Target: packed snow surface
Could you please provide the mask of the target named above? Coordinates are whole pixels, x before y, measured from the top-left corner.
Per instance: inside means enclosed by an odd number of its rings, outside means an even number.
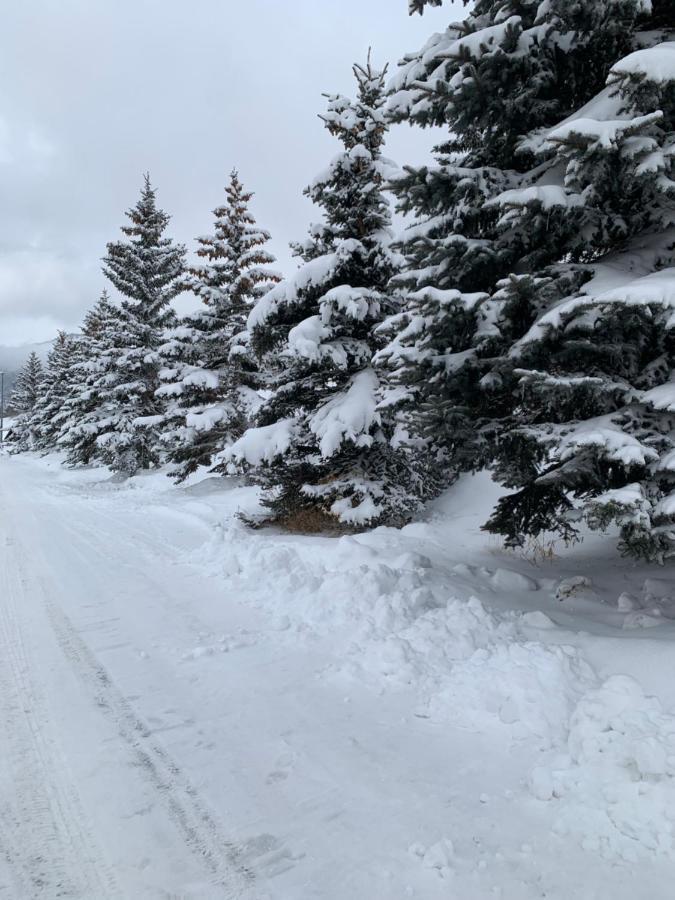
[[[254,489],[199,473],[177,488],[160,472],[120,481],[102,469],[71,471],[60,468],[58,458],[0,458],[0,896],[17,900],[65,898],[241,898],[245,900],[422,900],[669,899],[675,862],[675,581],[670,570],[619,559],[613,535],[593,536],[576,548],[533,546],[521,554],[509,553],[479,530],[497,493],[487,477],[464,478],[414,525],[335,538],[247,530],[235,513],[258,511]]]

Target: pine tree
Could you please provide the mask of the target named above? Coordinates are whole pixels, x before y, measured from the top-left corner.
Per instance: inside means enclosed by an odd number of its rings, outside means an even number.
[[[310,239],[294,248],[303,262],[296,274],[272,289],[255,307],[248,319],[253,347],[266,374],[270,396],[259,409],[254,424],[225,456],[253,468],[254,479],[264,487],[264,501],[274,520],[301,527],[356,526],[405,513],[399,505],[398,473],[394,473],[394,459],[379,410],[380,386],[371,358],[381,344],[375,329],[389,309],[386,289],[396,263],[391,251],[390,211],[382,189],[390,165],[381,155],[387,127],[384,116],[384,74],[369,64],[353,67],[359,94],[354,102],[342,96],[328,96],[328,110],[322,117],[327,130],[342,142],[343,150],[305,192],[323,211],[322,223],[310,227]]]
[[[9,408],[17,415],[12,430],[12,442],[14,451],[24,451],[31,448],[31,434],[28,423],[36,404],[40,398],[43,390],[45,375],[41,361],[35,352],[31,352],[16,380],[9,401]]]
[[[115,361],[116,340],[120,329],[121,310],[111,302],[105,289],[91,311],[86,314],[82,327],[79,358],[71,366],[69,394],[64,403],[59,418],[58,446],[66,451],[66,462],[73,466],[86,465],[100,458],[99,437],[109,431],[111,417],[114,413],[116,402],[112,392],[117,380]]]
[[[139,202],[126,213],[131,223],[121,229],[128,239],[109,243],[104,261],[104,273],[123,296],[119,321],[120,331],[114,343],[118,351],[114,362],[117,375],[115,387],[116,407],[109,432],[98,436],[98,443],[105,461],[113,470],[129,474],[154,465],[159,461],[158,445],[159,437],[158,431],[163,419],[163,406],[156,393],[159,386],[160,350],[166,330],[175,323],[175,314],[169,303],[181,292],[186,250],[164,235],[170,217],[157,206],[155,193],[146,174]]]
[[[42,362],[33,350],[29,356],[18,376],[9,399],[9,407],[15,412],[23,414],[28,413],[32,410],[40,395],[44,374]]]
[[[446,126],[449,138],[437,148],[435,165],[406,168],[392,180],[400,211],[415,220],[403,236],[401,247],[408,265],[394,283],[404,292],[403,311],[385,326],[393,338],[379,358],[399,386],[398,405],[401,427],[417,437],[427,451],[429,492],[434,493],[465,470],[480,468],[494,460],[498,439],[512,419],[516,387],[509,350],[550,307],[581,288],[590,275],[582,266],[559,266],[560,261],[578,262],[602,252],[607,244],[585,224],[582,208],[589,198],[565,187],[552,165],[541,164],[540,147],[551,130],[602,91],[614,61],[632,49],[647,8],[643,0],[549,0],[478,0],[465,20],[432,37],[424,49],[404,59],[390,86],[389,118],[421,127]],[[423,11],[424,0],[413,3],[411,11]]]
[[[675,79],[675,15],[660,8],[656,22],[646,17],[639,23],[644,33],[629,35],[638,49],[614,62],[604,90],[584,108],[530,142],[543,178],[569,200],[563,222],[569,258],[580,260],[586,283],[540,317],[510,351],[519,400],[511,425],[501,437],[497,472],[506,485],[517,490],[502,500],[487,527],[515,544],[544,529],[575,539],[581,519],[595,529],[618,523],[622,552],[659,561],[675,554],[675,338]],[[497,200],[504,220],[527,228],[531,214],[525,196],[514,194]],[[670,26],[671,33],[659,33],[657,26]]]
[[[80,354],[80,346],[76,336],[70,335],[60,330],[48,355],[47,368],[38,397],[26,422],[31,447],[37,450],[48,451],[55,448],[59,427],[59,418],[65,401],[70,394],[72,369]]]
[[[168,403],[163,440],[175,465],[173,473],[180,481],[200,466],[211,466],[214,455],[241,436],[258,401],[258,376],[246,329],[246,320],[253,304],[281,279],[269,266],[275,258],[264,248],[271,235],[258,227],[249,207],[253,194],[244,189],[237,172],[233,170],[226,192],[226,202],[213,211],[215,221],[213,234],[198,238],[198,263],[190,269],[184,285],[204,303],[201,309],[183,320],[163,348],[164,368],[160,374],[164,382],[157,394]]]
[[[424,10],[426,6],[441,6],[443,1],[444,0],[409,0],[409,10],[410,14],[417,13],[423,14]]]

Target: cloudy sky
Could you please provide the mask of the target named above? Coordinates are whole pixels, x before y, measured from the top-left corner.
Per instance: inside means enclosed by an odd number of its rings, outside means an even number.
[[[164,0],[35,0],[3,4],[0,48],[0,345],[49,340],[60,326],[73,331],[104,284],[99,262],[107,240],[117,238],[125,209],[135,202],[144,170],[150,170],[161,204],[172,216],[171,235],[193,247],[192,237],[209,229],[212,208],[220,201],[229,170],[236,165],[246,185],[256,192],[254,210],[260,224],[270,230],[282,270],[291,266],[287,242],[301,237],[314,212],[301,189],[337,150],[316,116],[322,110],[322,91],[351,92],[351,62],[363,60],[372,43],[375,63],[395,62],[406,51],[418,48],[428,36],[462,14],[460,2],[409,19],[406,0]],[[432,142],[429,135],[401,126],[392,131],[387,154],[400,162],[424,160]]]

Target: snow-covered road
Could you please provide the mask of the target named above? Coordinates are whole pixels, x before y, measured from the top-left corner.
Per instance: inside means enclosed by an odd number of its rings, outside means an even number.
[[[669,805],[673,795],[669,768],[656,752],[675,736],[674,720],[651,707],[637,686],[625,722],[618,704],[612,726],[634,745],[637,715],[653,724],[649,760],[634,750],[642,782],[611,783],[620,798],[609,816],[593,793],[592,757],[554,758],[570,732],[592,737],[601,691],[623,697],[624,683],[602,683],[590,663],[610,677],[618,639],[605,630],[587,655],[588,635],[575,637],[535,610],[542,606],[558,611],[538,581],[514,570],[475,568],[468,545],[458,546],[455,566],[431,553],[428,526],[381,532],[364,542],[260,535],[228,523],[239,504],[251,499],[248,489],[225,490],[213,478],[180,490],[158,475],[118,484],[99,471],[72,473],[47,460],[0,457],[0,897],[8,900],[202,898],[257,900],[535,899],[670,897]],[[671,641],[643,640],[644,631],[625,644],[632,669],[657,683],[672,661]],[[526,611],[495,617],[474,600],[484,582],[486,595],[527,596]],[[439,602],[432,597],[467,582],[464,599]],[[647,806],[629,805],[628,788],[639,788]]]
[[[157,710],[151,703],[152,683],[165,677],[159,666],[137,684],[144,697],[130,696],[131,671],[123,684],[107,666],[117,660],[121,671],[124,652],[143,658],[143,653],[132,649],[138,634],[137,623],[162,612],[156,605],[176,594],[172,571],[164,569],[164,578],[152,579],[145,573],[152,546],[143,535],[93,509],[88,516],[48,497],[32,479],[28,468],[4,465],[0,482],[0,692],[3,718],[0,745],[2,856],[8,868],[0,887],[8,897],[72,897],[91,898],[189,895],[244,898],[252,878],[223,822],[215,817],[186,772],[159,737],[166,729],[188,727],[172,709]],[[125,621],[118,615],[122,599],[127,613]],[[152,714],[145,718],[138,707],[147,705]]]

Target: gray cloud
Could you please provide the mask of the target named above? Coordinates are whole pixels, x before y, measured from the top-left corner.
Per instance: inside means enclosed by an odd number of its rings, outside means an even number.
[[[317,118],[323,103],[321,92],[352,91],[351,62],[364,59],[370,43],[377,62],[394,61],[462,11],[459,3],[409,19],[406,0],[245,0],[194,0],[34,0],[30,3],[4,4],[0,43],[0,344],[47,339],[59,327],[73,329],[104,284],[99,262],[107,240],[117,237],[124,210],[136,201],[143,171],[150,170],[162,206],[173,216],[172,235],[193,247],[193,237],[210,227],[210,210],[220,201],[229,170],[237,165],[246,184],[256,192],[255,212],[261,225],[271,230],[281,268],[290,266],[287,241],[301,237],[314,213],[301,189],[337,150]],[[387,152],[400,162],[423,159],[432,143],[431,136],[397,127]]]

